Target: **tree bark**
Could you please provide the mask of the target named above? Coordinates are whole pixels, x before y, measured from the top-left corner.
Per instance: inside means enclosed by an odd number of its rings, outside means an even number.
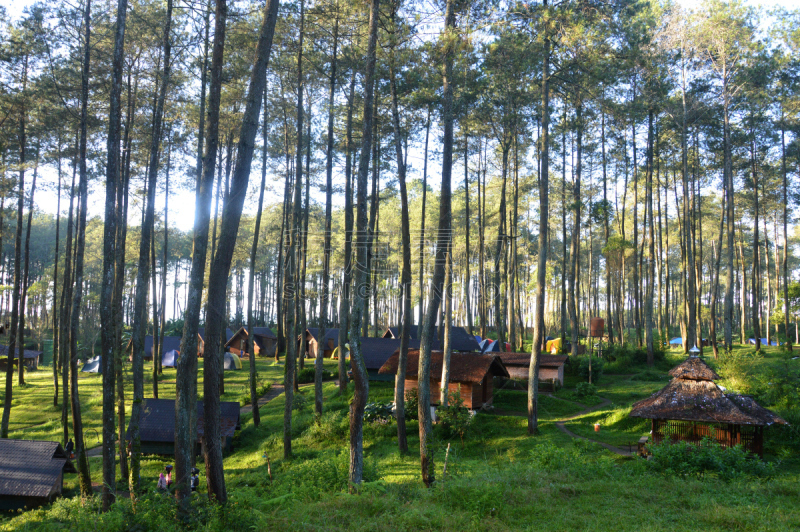
[[[348,379],[345,362],[346,351],[345,347],[350,327],[350,309],[351,295],[350,297],[353,263],[352,249],[353,239],[353,198],[352,163],[353,141],[352,137],[355,82],[355,70],[351,74],[346,127],[345,194],[345,224],[344,271],[342,285],[342,296],[340,302],[340,323],[338,343],[339,354],[338,359],[339,387],[339,395],[342,395],[347,386]]]

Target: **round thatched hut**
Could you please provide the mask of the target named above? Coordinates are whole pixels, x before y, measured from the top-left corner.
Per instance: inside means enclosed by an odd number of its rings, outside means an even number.
[[[657,444],[666,441],[687,441],[698,442],[707,436],[725,446],[733,446],[740,444],[749,451],[763,457],[763,429],[775,423],[786,424],[785,420],[757,404],[750,396],[726,393],[713,381],[720,376],[701,359],[695,356],[691,356],[669,372],[673,378],[668,385],[648,398],[634,404],[629,416],[652,419],[651,443]]]

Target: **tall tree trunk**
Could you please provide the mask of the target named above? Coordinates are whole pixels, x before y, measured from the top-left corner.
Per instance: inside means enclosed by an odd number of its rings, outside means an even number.
[[[227,0],[217,0],[215,17],[214,40],[211,59],[208,110],[208,128],[205,132],[205,154],[203,158],[202,171],[199,175],[196,191],[191,272],[184,315],[185,322],[181,344],[181,354],[176,365],[175,442],[175,461],[176,493],[179,505],[179,516],[185,521],[189,516],[191,491],[190,486],[190,476],[195,447],[197,400],[197,381],[198,329],[208,248],[210,206],[219,140],[219,114],[223,59],[227,12]],[[216,345],[209,345],[209,335],[207,326],[204,351],[212,359],[220,343],[218,331]]]
[[[646,209],[648,240],[647,280],[645,308],[645,333],[648,365],[652,366],[654,362],[654,336],[653,332],[654,324],[653,314],[654,308],[655,245],[653,211],[653,177],[654,155],[654,133],[653,128],[654,112],[651,107],[648,111],[648,128],[646,180]]]
[[[451,340],[452,322],[452,254],[448,253],[446,260],[445,276],[444,309],[443,338],[442,342],[443,346],[442,372],[440,382],[440,404],[443,408],[448,406],[448,396],[450,379],[451,367],[452,344]]]
[[[25,385],[23,371],[24,363],[24,357],[26,314],[26,303],[29,286],[30,244],[30,240],[32,219],[39,160],[39,152],[37,147],[36,160],[31,184],[29,206],[24,249],[24,261],[22,273],[22,287],[20,301],[18,342],[19,376],[19,385]]]
[[[263,137],[261,179],[258,204],[254,227],[253,238],[250,255],[247,303],[247,329],[250,333],[247,340],[247,351],[249,358],[249,386],[254,426],[258,427],[260,423],[260,417],[258,399],[256,392],[256,361],[254,341],[255,334],[253,334],[254,329],[253,308],[254,286],[257,254],[266,177],[268,146],[268,130],[269,126],[267,104],[268,106],[266,83],[263,95],[264,113],[263,117],[262,130]]]
[[[465,266],[464,289],[468,330],[469,335],[474,335],[473,318],[471,304],[471,296],[470,283],[471,279],[470,268],[470,262],[471,258],[470,251],[470,222],[471,224],[470,212],[469,168],[468,170],[469,156],[468,143],[469,137],[465,132],[464,143],[464,175],[465,197]]]
[[[150,252],[155,213],[155,193],[161,137],[162,120],[171,67],[170,57],[171,49],[171,14],[172,2],[169,1],[163,36],[163,71],[160,76],[159,93],[157,97],[149,154],[147,182],[147,204],[142,224],[137,275],[132,336],[133,398],[131,417],[131,458],[130,479],[131,497],[135,497],[139,489],[141,443],[139,429],[141,414],[141,404],[144,397],[143,386],[144,382],[143,369],[143,345],[147,327],[146,308],[148,289],[150,278]],[[159,354],[156,349],[156,337],[154,336],[152,353],[154,367]],[[157,381],[154,375],[154,392]]]
[[[788,178],[786,160],[785,125],[783,114],[783,108],[781,108],[781,160],[782,182],[782,205],[783,251],[781,261],[783,287],[784,317],[784,330],[787,347],[790,353],[793,351],[793,344],[791,336],[789,332],[789,315],[788,292],[789,279],[788,268],[788,235],[787,231],[788,221]]]
[[[419,309],[418,324],[421,325],[423,321],[424,309],[424,259],[425,229],[426,215],[427,181],[428,152],[431,123],[431,106],[429,105],[427,110],[426,129],[423,164],[422,201],[420,223],[419,258],[419,288],[418,301]]]
[[[353,198],[352,165],[353,141],[352,137],[354,97],[356,74],[354,70],[351,74],[346,127],[345,166],[345,224],[344,271],[342,285],[342,296],[340,300],[340,323],[338,343],[339,354],[338,359],[339,387],[339,395],[342,395],[347,386],[348,379],[345,362],[346,351],[345,347],[350,327],[350,316],[351,288],[353,257],[352,245],[353,239]]]
[[[726,77],[723,77],[723,148],[724,152],[723,169],[723,177],[726,197],[727,215],[727,241],[728,246],[726,292],[724,306],[725,348],[728,353],[732,350],[733,299],[734,269],[734,196],[732,170],[729,108],[729,96]]]
[[[549,123],[550,119],[549,100],[549,82],[550,40],[549,33],[545,29],[542,73],[542,101],[541,105],[542,119],[542,131],[540,139],[541,149],[541,174],[539,182],[539,226],[536,300],[532,352],[528,375],[528,421],[527,425],[528,433],[532,435],[538,433],[538,385],[540,357],[544,335],[545,287],[546,281],[548,213],[549,141]],[[547,0],[543,0],[543,5],[547,10]]]
[[[755,141],[751,136],[751,175],[753,186],[754,216],[753,235],[753,272],[751,276],[752,303],[751,308],[752,323],[754,332],[756,351],[760,351],[761,347],[761,343],[760,310],[761,306],[760,299],[761,295],[760,278],[760,253],[759,230],[759,191],[758,178],[756,170],[755,151]]]
[[[337,1],[333,33],[333,47],[331,61],[328,113],[326,156],[326,193],[325,226],[321,296],[319,333],[315,358],[315,412],[319,417],[323,411],[323,392],[322,387],[323,365],[323,351],[328,346],[323,346],[322,340],[325,336],[329,321],[328,312],[330,301],[330,265],[332,230],[332,184],[334,141],[333,133],[334,128],[335,95],[336,85],[339,18],[339,7]]]
[[[451,184],[453,137],[453,62],[457,43],[455,6],[453,0],[447,0],[445,13],[444,48],[443,105],[442,115],[444,134],[443,138],[442,175],[440,198],[439,224],[436,251],[436,258],[426,312],[422,324],[418,373],[418,405],[421,469],[423,483],[429,488],[435,480],[435,471],[432,446],[431,393],[430,387],[431,375],[431,353],[434,336],[434,325],[441,301],[447,256],[450,252],[452,219],[451,204]]]
[[[220,350],[224,336],[224,324],[220,311],[225,308],[226,289],[243,206],[247,191],[254,148],[255,136],[257,132],[262,99],[266,83],[266,72],[272,44],[279,4],[279,0],[269,0],[265,6],[253,68],[251,74],[236,153],[236,162],[229,193],[224,205],[221,223],[219,244],[210,268],[208,295],[206,332],[208,339],[205,344],[212,354]],[[204,363],[204,442],[203,446],[209,497],[220,503],[225,503],[227,499],[221,449],[220,377],[223,372],[221,357],[211,356]],[[218,9],[217,16],[226,18]]]
[[[390,55],[390,86],[392,102],[392,120],[394,132],[395,151],[398,168],[398,178],[401,201],[401,220],[402,254],[403,265],[401,274],[402,310],[401,338],[394,395],[398,433],[398,448],[401,453],[408,453],[408,448],[405,419],[405,384],[407,357],[412,317],[411,298],[411,275],[410,226],[406,177],[406,169],[401,142],[401,136],[396,79],[395,55]],[[391,13],[395,23],[396,10]],[[391,42],[396,47],[396,41]]]
[[[349,482],[353,490],[361,484],[363,475],[363,417],[369,394],[369,385],[367,372],[361,347],[360,330],[368,296],[364,291],[368,273],[363,266],[356,270],[354,296],[349,322],[351,366],[355,388],[350,408],[349,439],[350,450],[349,473]],[[379,7],[379,0],[372,0],[370,7],[369,32],[364,85],[365,87],[361,152],[359,158],[356,229],[357,241],[356,251],[358,264],[365,265],[367,261],[368,246],[367,239],[368,224],[367,215],[367,183],[373,138],[375,69]]]
[[[117,236],[117,190],[120,172],[120,156],[121,100],[123,69],[124,42],[127,8],[127,0],[118,0],[112,73],[107,144],[106,185],[103,248],[103,273],[101,293],[101,338],[102,352],[101,356],[103,387],[103,428],[102,432],[103,474],[102,508],[106,512],[115,500],[116,492],[114,439],[115,435],[115,337],[116,326],[113,305]],[[168,0],[167,11],[167,22],[171,19],[172,0]]]
[[[53,334],[53,360],[52,358],[54,387],[53,406],[58,408],[59,390],[59,368],[61,363],[58,349],[60,333],[59,328],[58,274],[60,233],[62,174],[62,165],[61,138],[59,134],[58,141],[57,170],[58,181],[57,188],[57,202],[56,225],[53,277],[53,295],[52,312]],[[0,201],[0,211],[2,211],[4,206],[5,194]],[[2,237],[0,237],[0,250],[2,245]],[[2,223],[0,220],[0,233],[2,230]]]
[[[62,367],[62,402],[61,421],[63,432],[63,440],[65,447],[69,439],[68,411],[70,402],[69,375],[71,365],[69,355],[69,332],[68,325],[71,321],[70,315],[71,311],[72,287],[72,249],[74,221],[73,216],[73,211],[77,165],[77,154],[73,164],[72,182],[70,188],[70,199],[67,226],[67,234],[65,244],[65,261],[60,308],[60,318],[61,330],[59,336],[59,357]],[[2,204],[0,204],[0,211],[2,211]]]
[[[572,200],[574,212],[571,239],[569,279],[569,308],[571,332],[571,356],[578,356],[579,324],[576,301],[577,297],[577,286],[576,279],[578,275],[580,247],[581,201],[582,144],[583,140],[582,105],[579,100],[576,104],[576,149],[575,174],[574,178]],[[580,98],[579,93],[575,97]]]

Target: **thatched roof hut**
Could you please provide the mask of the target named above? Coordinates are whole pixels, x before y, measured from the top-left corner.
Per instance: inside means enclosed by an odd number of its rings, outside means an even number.
[[[740,445],[763,457],[763,428],[775,424],[786,424],[785,420],[757,404],[752,397],[734,394],[727,394],[713,381],[720,376],[700,358],[692,356],[668,372],[673,378],[668,385],[648,398],[634,404],[629,416],[652,420],[652,435],[653,443],[670,440],[698,441],[707,436],[726,446]]]

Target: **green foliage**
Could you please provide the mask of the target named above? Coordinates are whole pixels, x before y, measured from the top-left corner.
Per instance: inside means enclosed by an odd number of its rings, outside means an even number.
[[[581,382],[576,385],[575,391],[575,395],[579,398],[583,398],[596,395],[597,389],[595,385],[587,382]]]
[[[739,445],[732,448],[727,448],[706,437],[698,444],[684,441],[650,446],[652,457],[647,463],[649,469],[666,475],[674,475],[682,478],[693,477],[703,477],[712,474],[726,482],[743,477],[753,477],[770,478],[776,475],[778,466],[775,462],[766,463],[756,458]]]
[[[311,383],[315,381],[315,367],[306,367],[298,372],[298,383],[302,384]],[[330,379],[333,375],[332,373],[324,369],[323,368],[322,375],[323,380]]]
[[[419,402],[418,391],[416,388],[412,388],[405,391],[405,418],[408,420],[418,420],[418,408]]]
[[[381,403],[371,402],[366,405],[364,415],[364,421],[370,423],[377,423],[388,424],[392,419],[392,403]]]
[[[458,436],[461,440],[463,445],[464,437],[472,420],[472,416],[469,411],[464,405],[464,401],[458,391],[448,391],[448,406],[440,406],[437,410],[437,416],[446,434],[452,436]]]
[[[309,406],[310,401],[308,399],[304,394],[296,392],[293,396],[292,403],[292,410],[296,411],[299,415],[305,412]]]
[[[259,398],[266,394],[271,390],[272,384],[267,382],[268,383],[263,383],[257,387],[256,392],[256,396]],[[252,403],[249,391],[240,400],[241,407]]]
[[[592,357],[586,357],[581,359],[579,370],[579,375],[584,379],[588,380],[590,372],[590,363],[591,365],[591,379],[592,383],[597,383],[603,372],[604,366],[604,362],[602,358]]]
[[[630,371],[636,367],[647,366],[647,352],[646,348],[642,348],[634,347],[628,344],[613,344],[606,347],[603,353],[604,359],[609,363],[606,369],[610,372],[619,373],[625,373]],[[667,369],[667,366],[671,366],[671,363],[666,360],[666,354],[664,348],[660,346],[660,341],[657,346],[654,342],[654,352],[653,356],[654,366]]]
[[[334,410],[325,412],[318,418],[317,422],[310,425],[305,434],[315,441],[322,442],[338,443],[348,436],[349,430],[349,420],[344,410]]]

